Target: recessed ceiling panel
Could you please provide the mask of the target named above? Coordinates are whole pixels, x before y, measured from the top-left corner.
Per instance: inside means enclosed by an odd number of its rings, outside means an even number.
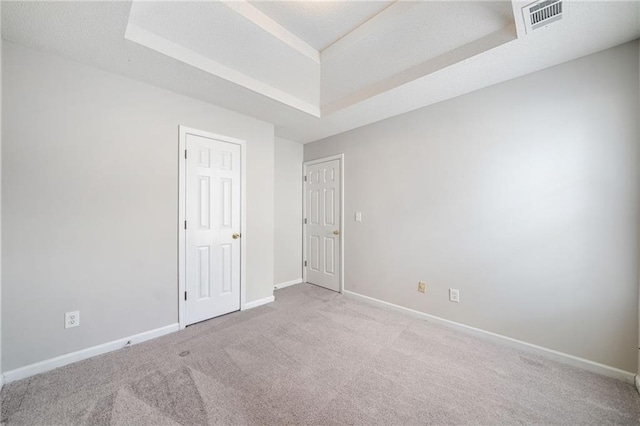
[[[349,35],[325,52],[322,57],[322,98],[323,114],[328,106],[328,113],[347,106],[341,99],[350,98],[349,103],[354,103],[420,77],[421,72],[427,73],[432,72],[516,38],[511,2],[417,2],[411,5],[398,3],[384,12],[390,17],[376,24],[376,28],[369,29],[364,36],[354,33]],[[392,14],[391,8],[404,8],[401,12]],[[433,64],[420,69],[422,64]],[[505,36],[505,28],[509,28]]]
[[[229,71],[225,73],[210,71],[225,79],[231,74],[238,76],[241,81],[251,80],[267,89],[258,91],[269,97],[272,88],[312,105],[317,105],[319,101],[319,64],[283,42],[221,2],[155,2],[135,1],[132,6],[129,19],[128,38],[181,60],[193,56],[198,63],[219,63]],[[178,56],[168,52],[177,52],[180,48],[184,49]],[[169,49],[159,45],[165,39]],[[239,80],[234,82],[243,85]]]
[[[321,51],[340,38],[344,36],[395,2],[393,1],[325,1],[290,0],[288,1],[249,1],[252,5],[273,19],[316,49]]]

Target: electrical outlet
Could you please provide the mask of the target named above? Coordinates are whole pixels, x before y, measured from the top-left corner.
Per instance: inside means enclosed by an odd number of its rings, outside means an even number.
[[[422,281],[419,281],[418,284],[418,291],[422,293],[425,293],[426,287],[426,283]]]
[[[452,302],[459,303],[460,299],[459,290],[457,289],[449,289],[449,300]]]
[[[72,311],[74,312],[69,312],[65,313],[65,329],[79,326],[80,324],[79,311]]]
[[[360,212],[355,212],[355,221],[357,222],[361,222],[362,220],[362,213]]]

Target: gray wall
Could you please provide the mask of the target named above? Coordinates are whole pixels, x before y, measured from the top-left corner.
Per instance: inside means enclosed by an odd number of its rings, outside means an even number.
[[[274,283],[279,284],[302,279],[302,173],[303,145],[285,139],[275,138],[275,226],[274,249],[275,260],[274,271]]]
[[[639,113],[638,42],[634,42],[304,146],[305,160],[341,153],[345,153],[345,282],[347,290],[629,371],[636,371],[638,334],[638,119]],[[448,288],[460,289],[460,304],[448,302]],[[426,295],[417,292],[417,280],[427,281]],[[363,212],[363,221],[355,224],[353,217],[355,211]]]
[[[2,309],[1,311],[2,304],[2,300],[1,296],[2,292],[2,246],[1,242],[2,226],[2,215],[1,211],[2,197],[2,187],[1,183],[2,167],[2,161],[1,157],[2,147],[2,84],[0,84],[0,389],[3,384],[3,379],[2,372],[4,371],[2,367]],[[2,42],[0,36],[0,83],[2,80]],[[1,33],[1,11],[2,3],[0,0],[0,35]]]
[[[242,238],[247,247],[247,302],[273,295],[274,166],[274,129],[272,125],[155,87],[5,42],[3,52],[3,107],[2,206],[3,282],[2,330],[4,371],[177,322],[178,124],[247,140],[247,228]],[[80,327],[64,330],[64,312],[80,310]]]

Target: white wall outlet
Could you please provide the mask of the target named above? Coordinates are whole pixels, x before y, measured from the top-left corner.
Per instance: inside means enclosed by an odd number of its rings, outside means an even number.
[[[362,220],[362,213],[360,212],[355,212],[355,221],[357,222],[361,222]]]
[[[449,289],[449,300],[452,302],[458,303],[460,300],[459,290],[457,289]]]
[[[65,313],[65,329],[79,326],[80,324],[79,311],[72,311],[74,312],[69,312]]]

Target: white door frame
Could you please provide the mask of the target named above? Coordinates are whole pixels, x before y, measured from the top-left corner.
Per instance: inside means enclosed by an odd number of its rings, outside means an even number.
[[[185,159],[186,139],[188,134],[240,145],[241,169],[241,212],[240,230],[241,236],[240,281],[240,309],[244,310],[246,306],[246,194],[246,142],[243,140],[179,125],[179,169],[178,244],[178,312],[179,328],[183,330],[186,326],[186,303],[184,296],[186,289],[186,249],[185,245],[186,237],[186,232],[184,225],[186,218],[186,163]]]
[[[308,166],[333,160],[339,160],[340,166],[340,181],[339,185],[340,189],[340,225],[339,229],[340,233],[340,270],[339,274],[340,288],[340,293],[344,293],[344,242],[345,238],[344,205],[344,153],[334,155],[303,162],[303,213],[303,218],[307,218],[307,203],[306,184],[304,177],[307,176],[307,168]],[[307,258],[307,227],[303,220],[303,261],[302,265],[303,271],[303,282],[307,282],[307,267],[304,263]]]

